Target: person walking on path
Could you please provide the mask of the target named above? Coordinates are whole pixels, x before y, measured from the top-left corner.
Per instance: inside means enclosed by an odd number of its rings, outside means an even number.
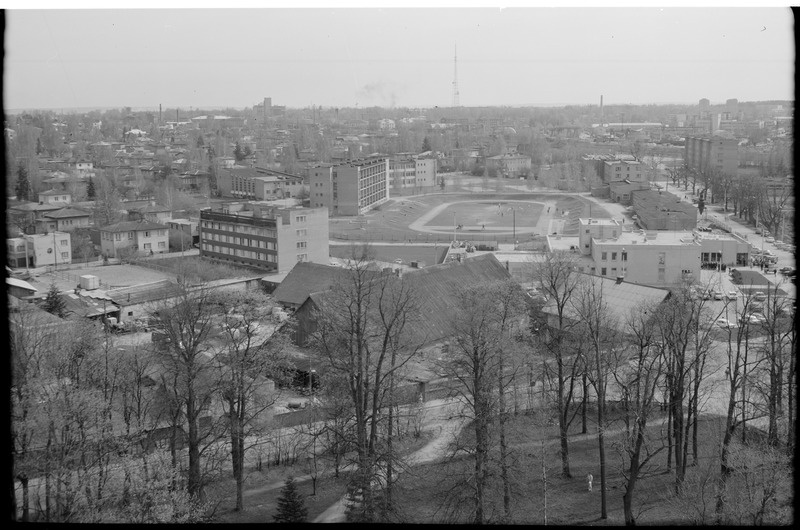
[[[592,492],[592,488],[593,476],[590,472],[587,476],[588,487],[588,491],[591,492]]]

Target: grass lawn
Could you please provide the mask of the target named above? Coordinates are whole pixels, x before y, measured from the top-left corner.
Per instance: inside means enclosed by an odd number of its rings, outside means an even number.
[[[277,509],[277,501],[283,481],[290,475],[296,478],[309,474],[304,464],[286,465],[270,467],[264,466],[260,472],[253,469],[246,470],[247,476],[244,489],[244,510],[239,513],[232,510],[235,505],[235,481],[230,473],[210,486],[208,490],[208,498],[219,504],[217,509],[215,522],[230,523],[272,523]],[[298,491],[305,496],[305,504],[308,510],[308,521],[312,521],[345,495],[349,479],[348,473],[341,472],[338,478],[332,477],[332,468],[330,476],[319,476],[314,496],[312,480],[296,480]],[[430,441],[430,433],[423,433],[421,437],[405,436],[396,440],[397,450],[404,454],[409,454],[421,448]],[[278,487],[270,487],[279,483]]]
[[[437,246],[417,245],[387,245],[373,244],[372,247],[375,253],[375,258],[380,261],[389,262],[393,262],[397,259],[402,259],[405,264],[409,264],[413,261],[424,262],[426,266],[441,262],[447,250],[447,244],[443,243]],[[351,254],[349,245],[330,245],[330,255],[339,258],[349,258]]]
[[[509,426],[511,451],[512,513],[510,524],[557,524],[624,525],[622,460],[619,449],[621,424],[612,426],[606,438],[607,500],[608,519],[601,520],[600,470],[596,435],[580,435],[579,417],[573,426],[569,445],[571,478],[561,478],[561,465],[556,425],[543,425],[532,416],[511,417]],[[396,497],[401,508],[401,521],[409,523],[471,523],[472,491],[469,487],[475,459],[462,457],[449,462],[420,466],[401,476]],[[653,474],[637,483],[633,510],[639,524],[690,524],[693,511],[674,498],[674,473],[666,473],[666,450],[655,457]],[[700,423],[699,466],[687,468],[687,481],[695,474],[718,470],[718,449],[723,423],[717,418],[708,418]],[[485,509],[487,517],[500,517],[503,504],[501,483],[498,476],[492,476],[487,491]],[[547,518],[545,522],[545,498],[543,484],[543,465],[547,478]],[[588,492],[586,476],[590,472],[594,477],[594,491]],[[589,423],[588,433],[596,433],[595,425]],[[471,438],[469,427],[463,433],[464,437]],[[490,458],[498,458],[496,450]],[[658,428],[657,422],[653,422],[652,428]]]

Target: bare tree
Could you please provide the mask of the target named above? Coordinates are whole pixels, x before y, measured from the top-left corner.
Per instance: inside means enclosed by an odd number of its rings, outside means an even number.
[[[578,288],[579,280],[574,255],[564,252],[547,253],[542,261],[532,266],[531,277],[534,283],[548,300],[548,304],[552,306],[555,316],[545,328],[546,333],[538,335],[543,339],[541,343],[547,356],[555,363],[554,375],[549,364],[545,364],[546,369],[555,379],[555,403],[558,417],[562,467],[562,475],[566,478],[571,477],[569,462],[568,430],[575,413],[569,409],[573,399],[576,378],[582,364],[570,342],[570,328],[575,324],[568,317],[568,311]]]
[[[213,354],[210,340],[214,329],[214,315],[218,307],[206,288],[192,288],[183,283],[177,296],[157,304],[150,315],[167,338],[167,347],[156,355],[163,368],[162,374],[170,379],[166,383],[181,405],[187,426],[187,441],[189,457],[188,492],[193,497],[204,500],[204,480],[201,471],[201,444],[213,435],[210,427],[200,425],[200,418],[209,406],[215,389],[215,373],[212,362]]]
[[[623,459],[623,476],[625,480],[625,492],[623,496],[624,517],[626,525],[635,525],[636,521],[633,511],[634,493],[638,480],[647,474],[647,466],[651,459],[664,449],[664,445],[654,443],[652,436],[648,429],[648,422],[656,411],[656,391],[664,374],[665,363],[663,346],[657,341],[657,331],[652,321],[658,309],[650,304],[634,309],[626,320],[623,330],[630,347],[624,350],[625,359],[618,359],[612,374],[617,385],[621,390],[621,406],[625,428],[625,434],[619,446]]]
[[[386,408],[391,402],[387,389],[391,389],[391,378],[416,354],[418,346],[413,342],[410,321],[416,307],[416,295],[409,284],[393,275],[377,273],[373,267],[370,247],[352,247],[350,274],[347,280],[339,283],[331,290],[316,297],[317,308],[313,315],[316,329],[313,333],[313,340],[326,356],[333,371],[343,374],[347,381],[355,418],[355,446],[358,467],[356,487],[363,493],[363,500],[355,517],[365,520],[372,520],[379,516],[379,507],[372,486],[383,481],[383,475],[387,462],[381,456],[386,430],[382,429]]]
[[[221,337],[222,347],[215,357],[219,373],[220,396],[227,419],[230,436],[232,469],[236,484],[236,511],[243,510],[243,492],[245,452],[249,447],[246,442],[248,436],[259,431],[257,424],[260,414],[276,402],[280,394],[277,389],[285,383],[288,377],[290,363],[285,348],[290,336],[278,330],[285,322],[280,325],[272,320],[271,309],[267,296],[255,293],[224,295],[217,301],[229,309],[221,319],[222,332]]]
[[[611,315],[604,299],[602,285],[595,277],[588,277],[582,280],[571,303],[574,317],[580,324],[572,332],[582,334],[584,339],[585,355],[587,360],[588,376],[597,398],[598,447],[600,474],[601,504],[601,519],[607,519],[607,485],[605,443],[606,411],[606,403],[609,378],[615,367],[621,345],[617,336],[619,325]]]

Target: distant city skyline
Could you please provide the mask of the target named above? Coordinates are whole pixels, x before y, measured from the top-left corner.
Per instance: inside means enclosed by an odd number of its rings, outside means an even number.
[[[273,9],[49,10],[6,10],[4,101],[5,109],[144,108],[246,108],[271,96],[273,104],[290,107],[447,107],[453,105],[454,56],[457,45],[459,102],[462,107],[598,105],[602,93],[605,105],[638,104],[696,104],[703,97],[718,105],[733,97],[741,101],[794,100],[794,16],[786,7],[658,8],[593,8]]]

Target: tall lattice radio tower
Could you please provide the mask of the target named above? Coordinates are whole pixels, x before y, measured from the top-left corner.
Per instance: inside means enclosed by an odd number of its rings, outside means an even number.
[[[453,87],[453,107],[460,107],[459,94],[458,82],[457,69],[457,45],[455,46],[454,61],[454,79],[452,83]]]

